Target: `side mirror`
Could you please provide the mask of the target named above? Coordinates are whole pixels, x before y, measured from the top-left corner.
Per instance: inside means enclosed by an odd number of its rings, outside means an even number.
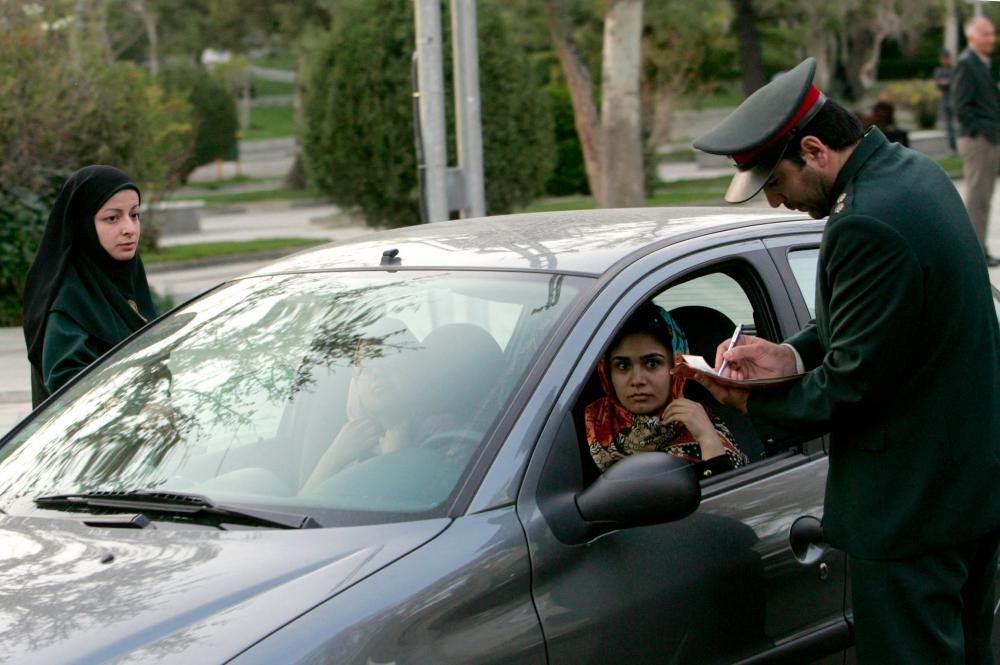
[[[588,488],[574,497],[581,517],[587,522],[590,537],[617,529],[652,525],[681,519],[695,511],[700,503],[700,487],[695,471],[691,465],[677,457],[663,452],[635,453],[617,462]]]

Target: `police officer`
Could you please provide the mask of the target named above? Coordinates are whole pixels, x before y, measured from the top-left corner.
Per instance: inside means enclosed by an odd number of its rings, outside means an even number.
[[[760,378],[802,372],[801,379],[771,390],[754,392],[726,388],[700,373],[696,378],[719,399],[749,415],[763,437],[790,442],[829,432],[831,446],[823,525],[826,539],[849,555],[856,648],[861,663],[991,663],[991,633],[1000,527],[1000,335],[983,253],[961,199],[946,174],[927,156],[888,141],[876,127],[863,135],[859,120],[812,85],[816,61],[809,59],[756,92],[718,126],[694,142],[698,150],[731,156],[738,170],[725,196],[731,203],[746,201],[762,190],[771,206],[783,205],[819,218],[829,215],[821,244],[817,271],[816,319],[782,345],[746,335],[730,352],[720,343],[715,366],[727,359],[727,377]]]

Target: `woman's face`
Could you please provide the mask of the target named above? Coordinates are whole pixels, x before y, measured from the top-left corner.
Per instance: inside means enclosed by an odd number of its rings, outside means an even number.
[[[112,258],[121,261],[131,260],[136,252],[140,235],[139,194],[133,189],[122,189],[107,200],[96,214],[94,220],[99,243]]]
[[[657,413],[665,407],[670,400],[672,379],[670,369],[673,363],[672,353],[655,337],[647,333],[635,333],[626,336],[609,354],[610,376],[618,400],[626,409],[636,414],[648,414]]]

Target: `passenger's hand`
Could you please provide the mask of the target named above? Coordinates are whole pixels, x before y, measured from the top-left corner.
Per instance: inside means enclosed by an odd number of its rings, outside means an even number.
[[[308,491],[322,481],[354,462],[362,458],[365,454],[375,450],[378,445],[381,434],[381,429],[377,422],[372,419],[363,417],[351,420],[344,424],[333,441],[318,462],[315,468],[303,486],[302,491]]]
[[[725,377],[739,380],[773,378],[792,374],[796,372],[795,353],[790,347],[774,343],[756,336],[743,335],[739,339],[735,347],[727,351],[729,340],[722,341],[717,348],[715,367],[717,371],[721,368],[723,361],[727,361],[726,369],[720,374]]]
[[[725,449],[720,436],[716,430],[703,406],[693,401],[683,398],[676,398],[670,402],[662,412],[660,418],[665,423],[676,421],[683,423],[688,430],[701,446],[703,459],[708,459],[724,453]]]
[[[361,417],[349,421],[342,426],[330,447],[331,452],[338,452],[349,455],[353,454],[356,456],[376,446],[381,433],[381,428],[372,418]]]

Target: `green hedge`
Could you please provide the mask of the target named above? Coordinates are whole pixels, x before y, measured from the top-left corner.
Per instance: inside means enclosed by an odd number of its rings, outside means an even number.
[[[109,63],[96,47],[86,51],[83,62],[71,62],[64,35],[43,30],[40,25],[21,24],[16,27],[0,22],[0,154],[5,155],[0,164],[0,323],[13,326],[20,322],[23,282],[54,199],[67,175],[85,165],[99,163],[116,165],[131,175],[143,189],[146,202],[151,192],[163,192],[177,181],[191,141],[190,109],[186,101],[155,84],[145,72],[128,63]],[[155,237],[155,231],[144,229],[144,240]]]
[[[553,196],[566,196],[576,194],[590,194],[580,139],[576,129],[570,93],[566,85],[551,84],[546,88],[552,107],[554,123],[554,134],[557,153],[556,164],[546,185],[546,194]]]
[[[199,166],[211,163],[217,159],[234,161],[238,155],[238,137],[239,122],[235,99],[224,81],[201,67],[192,65],[175,66],[163,69],[159,80],[164,87],[184,96],[191,105],[195,128],[193,148],[184,164],[184,178]]]
[[[415,46],[413,4],[389,0],[348,0],[340,5],[332,31],[323,37],[308,59],[305,66],[304,151],[307,174],[316,187],[342,205],[357,206],[371,225],[399,226],[419,222],[411,70]],[[480,58],[481,101],[487,210],[491,213],[506,212],[540,194],[555,162],[550,106],[528,60],[511,40],[510,29],[492,1],[478,3],[479,34]],[[446,41],[442,51],[450,64],[451,45]],[[442,16],[443,29],[447,30],[450,18]],[[453,113],[450,94],[446,112]]]
[[[39,175],[39,188],[32,190],[0,184],[0,326],[12,326],[21,324],[22,296],[25,277],[41,237],[49,211],[63,182],[70,175],[69,171],[54,170]]]

